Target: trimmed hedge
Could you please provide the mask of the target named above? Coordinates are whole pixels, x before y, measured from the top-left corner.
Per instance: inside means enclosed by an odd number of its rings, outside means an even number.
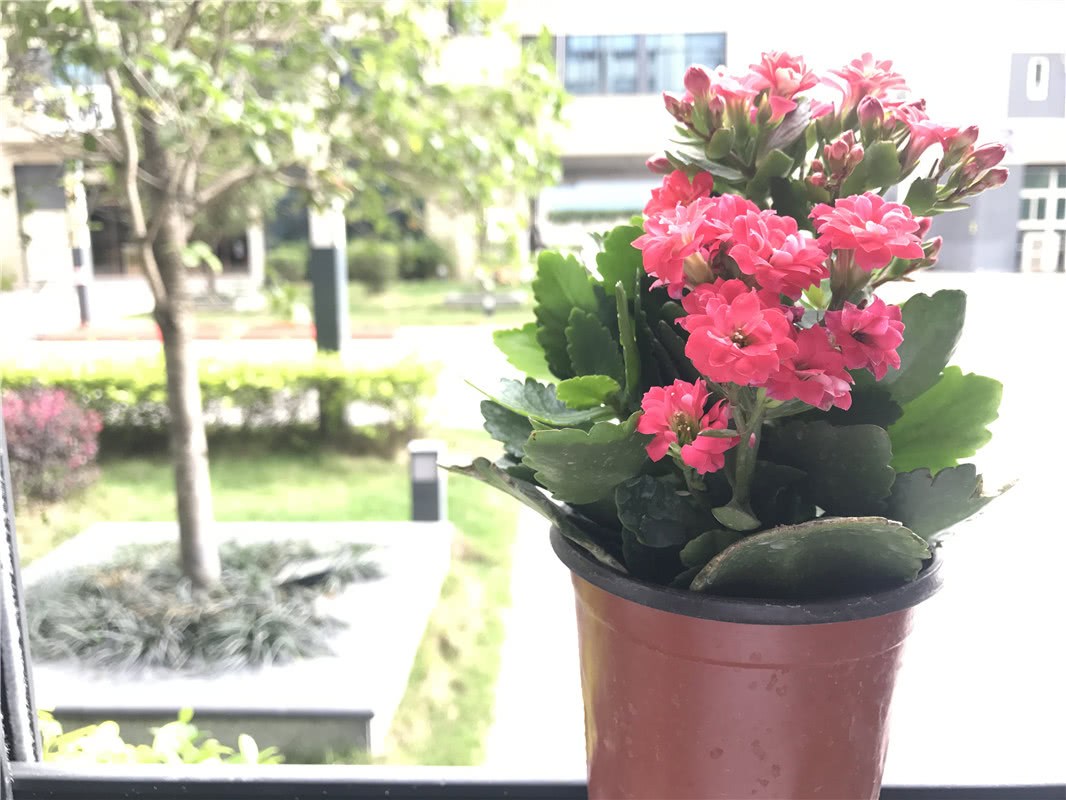
[[[435,375],[428,367],[410,362],[374,371],[354,371],[335,356],[318,356],[313,362],[284,364],[201,362],[199,372],[209,438],[212,444],[238,444],[252,440],[301,449],[327,444],[351,451],[389,454],[420,433],[424,402],[433,391]],[[163,363],[153,362],[99,362],[80,365],[42,366],[29,369],[3,366],[1,383],[6,390],[38,386],[61,388],[100,416],[103,426],[99,439],[102,453],[148,452],[166,447],[169,421]]]
[[[347,254],[349,274],[349,280],[365,285],[370,294],[382,293],[396,278],[399,270],[400,250],[398,244],[374,239],[365,238],[351,240],[347,245]]]

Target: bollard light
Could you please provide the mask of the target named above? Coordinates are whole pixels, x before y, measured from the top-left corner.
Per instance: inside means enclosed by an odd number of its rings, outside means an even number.
[[[411,519],[415,521],[440,521],[447,518],[447,473],[437,468],[446,448],[442,441],[428,439],[411,440],[408,446],[410,465],[411,495]]]

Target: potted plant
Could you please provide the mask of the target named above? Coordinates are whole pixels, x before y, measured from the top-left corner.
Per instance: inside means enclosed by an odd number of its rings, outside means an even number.
[[[496,464],[482,458],[458,470],[506,491],[552,520],[552,547],[573,573],[579,626],[591,798],[874,798],[879,792],[886,742],[885,722],[901,650],[915,606],[939,588],[939,543],[945,532],[990,501],[972,464],[959,464],[987,440],[1002,386],[948,365],[963,325],[965,294],[954,290],[914,295],[901,306],[886,304],[875,290],[935,264],[941,239],[926,239],[932,216],[966,206],[966,199],[1006,181],[1002,145],[975,146],[978,130],[935,124],[890,65],[867,54],[821,78],[788,53],[768,53],[743,76],[693,66],[684,74],[685,95],[664,95],[681,145],[647,163],[664,177],[639,218],[602,236],[594,272],[556,251],[541,254],[534,288],[536,322],[494,337],[511,362],[531,376],[523,382],[507,380],[482,403],[486,428],[506,449]]]

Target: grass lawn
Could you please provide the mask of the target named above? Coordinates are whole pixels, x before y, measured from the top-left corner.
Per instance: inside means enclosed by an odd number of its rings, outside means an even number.
[[[470,281],[448,280],[428,280],[424,281],[397,281],[380,294],[369,294],[363,284],[349,283],[349,303],[352,331],[379,331],[404,326],[489,324],[501,327],[517,327],[533,319],[531,305],[502,309],[487,317],[481,310],[446,307],[444,303],[446,296],[454,292],[468,293],[476,291],[476,284]],[[198,319],[209,322],[255,325],[276,322],[280,319],[268,312],[239,312],[204,310],[197,313]],[[296,301],[311,307],[311,291],[309,283],[297,285]],[[531,298],[529,286],[515,287],[514,291],[523,291]]]
[[[383,763],[461,765],[478,764],[485,735],[491,723],[503,630],[500,611],[510,603],[510,567],[517,508],[511,498],[474,481],[451,477],[449,484],[449,516],[458,529],[452,567],[418,653],[406,694],[395,718]],[[404,520],[409,516],[409,487],[406,463],[328,453],[307,454],[247,452],[242,454],[219,452],[211,458],[216,516],[219,521],[256,520]],[[20,509],[16,519],[23,563],[28,563],[98,520],[148,521],[173,519],[170,466],[164,460],[133,458],[103,462],[99,481],[78,497],[52,506]],[[484,435],[474,431],[434,432],[447,442],[456,459],[495,452],[494,444]],[[334,761],[365,762],[361,753],[335,755]]]

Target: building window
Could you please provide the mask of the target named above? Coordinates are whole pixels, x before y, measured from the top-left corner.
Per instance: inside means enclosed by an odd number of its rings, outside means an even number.
[[[562,47],[562,72],[566,89],[573,94],[654,94],[666,90],[680,90],[684,69],[693,62],[715,67],[725,62],[725,33],[690,34],[585,36],[567,36]]]
[[[1019,217],[1017,225],[1019,233],[1018,247],[1019,267],[1022,271],[1061,271],[1066,253],[1066,164],[1041,165],[1025,165],[1020,193]]]

